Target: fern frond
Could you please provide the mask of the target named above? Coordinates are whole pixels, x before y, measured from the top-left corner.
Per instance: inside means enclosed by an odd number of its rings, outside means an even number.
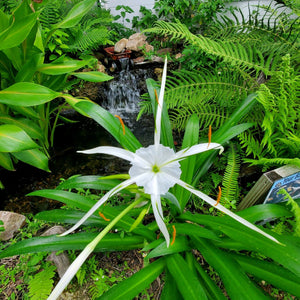
[[[169,23],[162,21],[158,21],[153,28],[145,30],[145,32],[149,32],[164,36],[169,36],[171,41],[183,40],[208,54],[221,58],[224,62],[239,68],[251,70],[262,71],[267,75],[272,73],[273,69],[271,55],[270,53],[269,60],[265,60],[260,50],[248,44],[244,45],[227,40],[225,41],[216,41],[201,35],[197,36],[191,33],[186,26],[178,22],[176,23]]]
[[[226,121],[227,115],[225,109],[217,106],[211,105],[209,103],[203,102],[202,103],[198,101],[195,105],[193,102],[189,103],[174,109],[170,110],[169,115],[170,120],[172,124],[176,129],[183,130],[186,126],[187,121],[192,114],[196,114],[200,118],[199,122],[199,126],[201,129],[206,128],[210,125],[214,128],[219,128]]]
[[[247,131],[240,134],[238,137],[240,141],[242,148],[245,148],[245,152],[247,156],[251,154],[252,154],[254,158],[257,158],[262,156],[263,150],[264,148],[258,139],[255,138],[251,132]]]
[[[83,51],[96,49],[99,45],[103,45],[111,43],[109,39],[109,31],[104,27],[100,27],[98,28],[92,28],[88,29],[85,31],[79,30],[76,35],[74,41],[72,45],[69,45],[72,52],[73,51],[79,51],[83,52]]]
[[[48,265],[45,269],[38,273],[30,280],[28,288],[29,288],[29,296],[31,300],[41,300],[48,299],[46,298],[50,295],[53,285],[53,278],[55,274],[54,269],[55,271],[56,267],[52,265]]]
[[[220,70],[209,71],[201,68],[200,70],[194,71],[181,70],[180,72],[176,71],[172,72],[172,76],[168,76],[167,89],[165,93],[165,98],[168,108],[180,107],[190,103],[196,104],[205,100],[208,104],[210,100],[217,105],[222,107],[235,108],[240,102],[240,101],[246,97],[256,84],[254,80],[247,77],[245,78],[242,74],[224,69]]]
[[[295,201],[285,189],[281,189],[278,193],[280,193],[284,195],[284,199],[287,200],[287,205],[289,205],[291,206],[291,210],[293,213],[295,218],[294,233],[295,236],[299,236],[300,238],[300,208],[296,201]]]
[[[240,166],[240,158],[233,145],[231,144],[230,150],[229,151],[227,160],[227,164],[223,178],[222,183],[222,194],[220,202],[224,205],[231,205],[236,203],[238,192],[238,181]]]
[[[300,167],[300,158],[270,158],[272,159],[266,158],[261,158],[257,160],[251,159],[247,159],[243,160],[247,163],[249,163],[252,165],[263,165],[266,169],[271,166],[287,165],[288,164],[294,165]]]

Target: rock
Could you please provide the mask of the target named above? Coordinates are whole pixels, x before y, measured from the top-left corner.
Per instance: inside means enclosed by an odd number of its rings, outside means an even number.
[[[0,240],[5,241],[9,240],[13,237],[15,232],[19,230],[25,223],[26,218],[23,215],[12,212],[4,211],[0,211],[0,220],[2,220],[4,224],[5,231],[0,233]]]
[[[178,59],[184,56],[183,55],[182,53],[178,53],[175,55],[175,59]]]
[[[145,44],[145,51],[148,52],[153,52],[154,51],[154,47],[147,42]]]
[[[134,59],[133,60],[133,61],[135,64],[144,62],[145,59],[144,56],[139,56],[141,57],[138,57]]]
[[[157,54],[161,55],[165,55],[172,52],[172,48],[161,48],[163,49],[159,49],[157,52]]]
[[[136,51],[136,52],[140,51],[142,47],[146,44],[146,38],[147,38],[144,34],[140,33],[136,33],[132,35],[131,35],[128,40],[126,47],[129,50]]]
[[[114,47],[114,51],[117,53],[120,53],[125,50],[126,46],[127,48],[128,39],[124,38],[121,39],[121,40],[116,43]]]
[[[99,61],[97,63],[97,71],[99,72],[106,73],[106,69],[104,65]]]
[[[151,61],[154,62],[163,63],[164,62],[164,58],[162,57],[153,55],[151,58]]]
[[[57,255],[56,252],[52,252],[47,258],[47,261],[50,261],[54,263],[57,269],[58,274],[60,278],[61,278],[69,267],[70,265],[70,261],[68,256],[66,252],[65,251]],[[53,226],[42,234],[41,236],[48,236],[56,234],[60,234],[66,231],[65,230],[62,226]]]

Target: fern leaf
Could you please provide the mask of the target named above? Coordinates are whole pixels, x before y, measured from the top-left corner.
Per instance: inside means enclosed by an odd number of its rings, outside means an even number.
[[[227,160],[228,158],[227,164],[223,178],[222,183],[223,188],[222,189],[222,194],[220,202],[224,205],[231,205],[235,203],[237,198],[238,192],[238,179],[240,167],[240,158],[233,146],[232,143],[230,149]]]
[[[50,295],[53,285],[53,278],[55,274],[54,269],[55,271],[56,267],[52,265],[48,265],[45,269],[38,273],[30,280],[28,288],[29,288],[29,294],[30,300],[45,300]]]
[[[262,53],[257,49],[254,51],[251,45],[242,46],[244,45],[234,43],[230,41],[215,41],[209,38],[202,36],[197,36],[192,34],[185,25],[182,24],[177,21],[177,23],[169,23],[162,21],[155,22],[155,27],[150,29],[145,30],[145,32],[149,32],[164,36],[169,36],[171,41],[186,40],[186,42],[191,44],[208,54],[221,58],[225,62],[238,68],[253,69],[257,71],[262,71],[266,74],[271,74],[271,70],[264,63],[264,59]]]

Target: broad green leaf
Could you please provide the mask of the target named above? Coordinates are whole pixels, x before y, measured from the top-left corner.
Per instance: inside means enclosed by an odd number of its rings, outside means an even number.
[[[29,82],[33,80],[33,77],[37,69],[37,67],[41,62],[42,58],[43,60],[43,55],[42,53],[32,54],[31,52],[31,55],[22,66],[22,67],[17,74],[15,80],[15,82]]]
[[[187,238],[183,236],[180,236],[176,237],[174,244],[167,247],[166,243],[165,241],[161,243],[147,255],[147,259],[148,259],[160,256],[170,255],[172,254],[181,252],[186,251],[190,249]]]
[[[26,133],[25,131],[18,127],[14,125],[5,124],[0,126],[0,152],[17,152],[30,149],[37,148],[39,147]]]
[[[226,253],[217,248],[211,244],[207,240],[197,237],[192,237],[192,240],[197,248],[203,256],[205,260],[209,263],[220,276],[223,282],[227,292],[232,300],[248,299],[250,300],[257,299],[268,299],[261,290],[260,290],[253,284],[249,278],[244,272],[237,262],[226,255]]]
[[[13,163],[12,161],[9,153],[6,153],[0,152],[0,166],[1,166],[6,169],[10,171],[13,171],[14,169]]]
[[[275,287],[287,292],[297,297],[300,297],[300,278],[289,271],[281,267],[274,263],[257,259],[247,256],[230,253],[229,255],[239,263],[245,272],[252,275],[261,280],[263,280]]]
[[[142,146],[139,142],[129,129],[125,125],[125,133],[124,135],[122,125],[118,118],[114,116],[106,110],[102,108],[102,107],[91,101],[79,99],[62,94],[61,96],[65,98],[68,103],[75,109],[76,109],[80,112],[84,113],[92,118],[112,135],[124,148],[134,152]]]
[[[199,300],[199,299],[203,300],[207,299],[205,292],[198,279],[190,269],[188,265],[181,255],[177,253],[178,254],[173,254],[166,257],[167,267],[172,276],[176,282],[178,290],[179,290],[184,300]]]
[[[0,12],[0,32],[3,32],[9,25],[9,16],[5,14],[1,9]]]
[[[48,165],[48,158],[44,153],[37,149],[32,149],[28,150],[17,152],[12,153],[12,155],[16,157],[17,159],[22,161],[37,168],[41,169],[45,171],[50,172]]]
[[[94,0],[86,0],[78,3],[72,7],[72,8],[64,19],[59,23],[54,25],[54,28],[69,28],[75,26],[88,11],[94,6],[96,1]]]
[[[33,106],[43,104],[52,100],[61,94],[53,91],[44,86],[33,83],[25,82],[21,82],[15,84],[4,90],[0,91],[0,103],[3,103],[11,105],[20,106]]]
[[[16,255],[31,253],[43,252],[47,251],[48,252],[66,250],[80,250],[84,249],[86,245],[92,241],[99,233],[90,233],[84,232],[82,233],[77,233],[63,237],[55,235],[44,237],[36,237],[29,239],[24,240],[12,245],[5,249],[1,251],[0,255],[0,259],[6,257],[10,257]],[[94,251],[96,252],[117,251],[122,251],[136,249],[143,247],[143,238],[136,236],[126,236],[122,239],[119,234],[107,234],[96,247]]]
[[[0,33],[0,39],[1,41],[0,46],[0,50],[2,50],[10,48],[17,46],[23,42],[26,38],[30,32],[37,20],[38,14],[39,13],[33,13],[33,14],[26,16],[25,17],[21,19],[17,18],[15,19],[10,27]]]
[[[31,138],[41,140],[39,141],[43,141],[45,137],[44,137],[40,127],[34,122],[26,118],[14,118],[8,115],[4,115],[0,114],[0,122],[6,124],[10,124],[15,125],[23,129]]]
[[[111,299],[118,300],[131,300],[141,292],[147,288],[163,271],[165,267],[165,262],[163,259],[159,259],[154,262],[148,265],[127,279],[124,280],[113,287],[96,300],[113,300]]]
[[[95,82],[101,82],[108,81],[114,78],[115,77],[113,77],[101,72],[92,71],[90,72],[78,72],[72,73],[69,75],[73,75],[77,77],[86,81]]]
[[[33,119],[38,120],[40,119],[40,117],[38,113],[35,109],[35,108],[29,106],[25,107],[23,106],[19,106],[9,105],[9,106],[12,110],[13,111],[17,112],[22,115],[29,118],[29,119]]]
[[[38,67],[37,71],[38,71],[44,74],[51,75],[59,75],[69,73],[74,71],[85,66],[86,65],[86,61],[74,60],[65,60],[67,61],[59,62],[60,63],[55,62],[47,64],[44,64]]]

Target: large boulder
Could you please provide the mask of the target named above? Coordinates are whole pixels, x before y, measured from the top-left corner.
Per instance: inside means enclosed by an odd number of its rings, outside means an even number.
[[[117,42],[114,47],[114,52],[119,53],[123,52],[126,48],[127,47],[128,39],[124,38],[123,38]]]
[[[126,47],[129,50],[136,51],[136,52],[140,51],[143,46],[147,44],[146,39],[147,38],[144,34],[140,33],[136,33],[132,35],[131,35],[128,40]]]
[[[14,234],[25,224],[26,220],[25,216],[22,215],[17,213],[6,211],[0,211],[0,220],[2,220],[4,224],[4,227],[5,231],[1,232],[0,233],[0,240],[5,241],[9,240],[9,239],[13,238]]]

